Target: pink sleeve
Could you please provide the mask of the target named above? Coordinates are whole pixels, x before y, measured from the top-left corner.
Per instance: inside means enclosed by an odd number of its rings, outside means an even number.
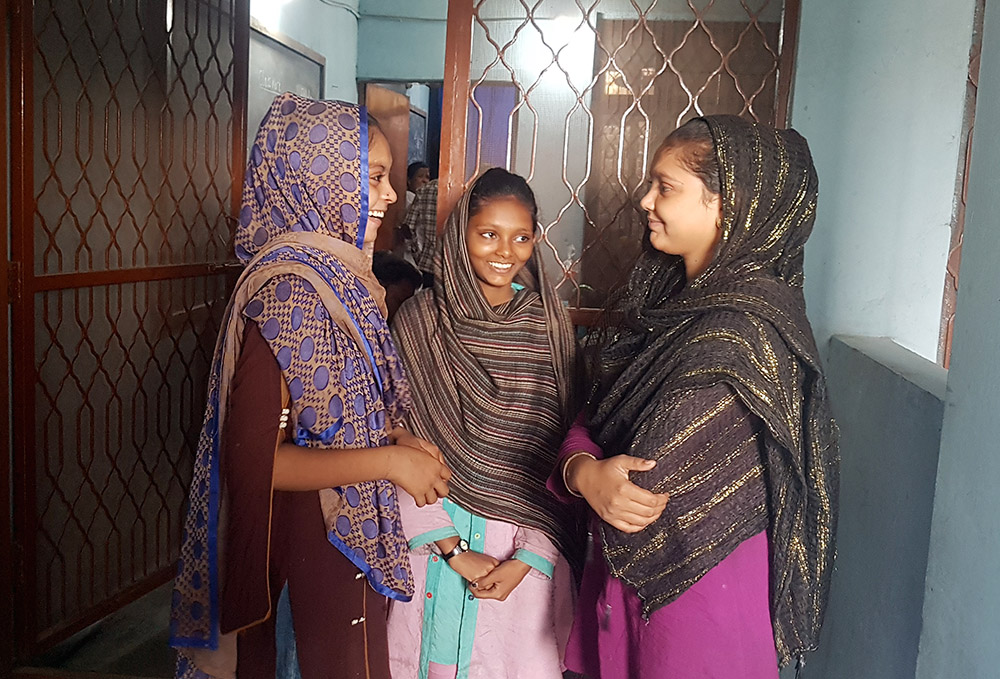
[[[513,558],[523,562],[550,578],[552,578],[555,566],[560,555],[558,550],[550,539],[543,533],[535,529],[518,526],[514,541],[515,553]]]
[[[581,412],[568,432],[560,449],[554,469],[547,482],[547,488],[561,500],[568,503],[580,500],[581,499],[569,493],[565,486],[562,475],[564,462],[572,455],[578,452],[587,452],[599,459],[603,458],[603,451],[591,438],[585,422],[585,415]]]
[[[397,497],[399,505],[403,530],[408,540],[410,549],[415,550],[430,543],[450,537],[456,537],[460,534],[455,528],[451,519],[440,500],[434,504],[417,507],[412,497],[397,487]]]

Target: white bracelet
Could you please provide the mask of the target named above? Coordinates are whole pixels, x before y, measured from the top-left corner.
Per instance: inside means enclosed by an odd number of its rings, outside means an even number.
[[[571,462],[578,457],[583,456],[587,456],[596,461],[596,457],[592,454],[585,451],[577,451],[571,455],[564,461],[562,469],[562,480],[567,492],[576,497],[583,498],[582,494],[571,488],[568,482],[566,474]]]

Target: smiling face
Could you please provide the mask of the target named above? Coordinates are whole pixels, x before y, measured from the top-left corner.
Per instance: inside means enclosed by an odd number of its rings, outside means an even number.
[[[513,296],[512,283],[516,275],[530,258],[534,248],[534,224],[531,211],[516,197],[502,197],[489,200],[469,219],[466,234],[467,249],[471,265],[486,299],[491,306],[497,306],[511,300]]]
[[[689,281],[705,270],[713,257],[715,247],[721,237],[719,222],[721,215],[721,202],[719,196],[708,191],[703,181],[684,166],[677,148],[657,153],[651,168],[651,186],[639,204],[647,212],[651,243],[655,249],[668,254],[680,255],[684,260]]]
[[[392,164],[392,158],[388,141],[382,132],[372,125],[369,129],[370,138],[369,151],[369,203],[368,220],[364,238],[364,250],[370,253],[374,247],[378,232],[388,206],[396,202],[397,196],[389,181],[389,174]]]

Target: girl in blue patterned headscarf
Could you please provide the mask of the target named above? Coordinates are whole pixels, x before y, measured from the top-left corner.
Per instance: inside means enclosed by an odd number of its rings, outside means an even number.
[[[212,365],[206,413],[195,462],[172,609],[171,641],[179,650],[178,677],[273,677],[282,660],[274,652],[294,622],[294,650],[302,677],[388,677],[384,598],[408,600],[413,593],[405,540],[401,532],[394,482],[423,503],[447,494],[448,471],[435,447],[397,428],[409,404],[404,377],[385,320],[383,292],[371,272],[371,248],[386,207],[397,198],[387,179],[392,160],[386,139],[358,106],[279,95],[262,123],[250,155],[234,249],[245,267],[225,314]],[[291,608],[289,625],[277,614],[279,593]]]

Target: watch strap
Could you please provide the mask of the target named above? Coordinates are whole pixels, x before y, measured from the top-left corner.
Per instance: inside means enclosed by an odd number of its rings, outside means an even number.
[[[460,539],[452,550],[446,553],[442,553],[442,558],[447,562],[453,557],[468,551],[468,543],[464,540]]]

